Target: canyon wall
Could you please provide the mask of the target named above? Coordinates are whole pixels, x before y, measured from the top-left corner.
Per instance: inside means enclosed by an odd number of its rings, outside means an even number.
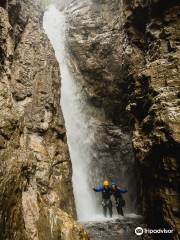
[[[179,164],[178,159],[180,151],[180,118],[179,97],[180,81],[179,83],[180,45],[180,21],[179,14],[180,6],[179,1],[153,1],[149,4],[148,1],[125,1],[123,5],[123,28],[125,32],[126,40],[126,50],[128,50],[128,58],[127,63],[129,76],[132,80],[132,93],[130,97],[129,104],[126,108],[134,115],[135,121],[132,140],[135,151],[135,155],[138,162],[140,173],[140,183],[139,202],[143,203],[143,211],[150,228],[164,227],[174,229],[174,239],[178,239],[178,232],[180,231],[179,192]]]
[[[82,86],[82,90],[86,99],[87,103],[91,107],[84,110],[87,111],[87,115],[94,118],[94,123],[96,131],[95,137],[96,143],[94,146],[94,153],[92,157],[92,173],[91,180],[95,185],[100,184],[105,178],[118,183],[123,187],[128,189],[129,193],[126,198],[127,202],[127,208],[129,212],[134,209],[136,200],[136,182],[133,169],[135,164],[131,139],[132,133],[130,126],[131,119],[129,113],[124,110],[128,95],[129,88],[127,82],[120,78],[122,74],[121,59],[123,52],[121,42],[120,27],[118,22],[118,27],[113,27],[113,22],[120,12],[118,1],[73,1],[67,8],[67,21],[69,26],[67,28],[67,44],[70,56],[70,63],[74,75],[77,80]]]
[[[83,239],[88,239],[81,227],[74,222],[73,217],[76,217],[74,201],[72,190],[71,178],[72,172],[63,118],[60,106],[60,76],[58,63],[55,58],[55,54],[42,26],[43,13],[37,1],[29,0],[24,0],[20,1],[1,1],[0,6],[0,122],[0,230],[0,239],[13,240],[49,240],[64,239],[68,240]]]
[[[94,168],[101,162],[102,172],[108,172],[103,175],[122,182],[129,190],[129,202],[135,201],[136,209],[145,216],[145,220],[151,228],[169,228],[174,230],[174,239],[178,239],[178,232],[180,227],[179,212],[179,169],[178,156],[180,152],[180,127],[179,94],[180,22],[179,14],[180,10],[179,1],[164,1],[158,0],[154,1],[138,0],[114,0],[110,1],[106,0],[79,1],[75,0],[67,8],[68,24],[67,38],[72,71],[81,84],[89,105],[93,106],[94,110],[91,114],[95,116],[97,128],[97,142]],[[122,176],[117,178],[111,175],[111,173]],[[130,209],[134,206],[129,203]],[[163,237],[157,235],[153,238]]]

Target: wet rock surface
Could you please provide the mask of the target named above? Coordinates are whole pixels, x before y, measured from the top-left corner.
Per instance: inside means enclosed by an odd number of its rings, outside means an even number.
[[[88,114],[92,120],[92,126],[95,130],[95,140],[92,164],[91,168],[93,169],[91,177],[94,185],[100,184],[106,178],[121,184],[121,186],[129,190],[126,201],[129,209],[134,209],[134,205],[136,201],[136,180],[133,169],[135,164],[132,143],[131,139],[132,133],[129,123],[131,121],[129,114],[125,109],[125,105],[128,100],[128,82],[119,77],[123,71],[120,65],[123,51],[120,40],[122,38],[118,31],[122,28],[113,21],[119,22],[117,18],[120,12],[120,4],[116,1],[73,1],[67,8],[67,45],[70,56],[70,64],[74,75],[76,79],[82,86],[82,90],[85,98],[91,110]]]
[[[44,32],[42,25],[42,19],[43,13],[37,1],[25,0],[21,1],[1,1],[0,8],[0,240],[26,240],[87,239],[87,236],[82,228],[71,218],[76,215],[72,190],[71,179],[71,165],[67,143],[63,117],[60,106],[60,76],[59,69],[52,46]]]
[[[179,45],[180,27],[179,15],[180,5],[178,1],[155,1],[150,4],[141,1],[133,8],[131,4],[123,4],[126,9],[125,14],[127,13],[127,9],[131,10],[130,16],[124,19],[124,25],[126,33],[128,46],[132,49],[131,56],[126,64],[129,66],[129,74],[132,78],[133,82],[133,91],[127,108],[135,116],[135,122],[132,141],[135,150],[135,154],[140,169],[140,181],[139,183],[142,187],[139,202],[143,202],[143,210],[148,222],[153,229],[154,226],[174,229],[174,234],[173,239],[178,239],[178,232],[180,231],[179,206],[179,166],[180,140],[179,129],[180,123],[179,92],[180,86],[179,75],[180,53]],[[140,20],[138,16],[142,14],[147,15],[144,19],[144,21]],[[138,62],[138,66],[134,64]]]
[[[97,147],[97,154],[95,162],[109,160],[110,169],[114,163],[119,161],[118,172],[127,179],[133,171],[127,170],[133,168],[136,175],[138,189],[136,203],[137,209],[145,214],[145,219],[151,228],[160,227],[174,230],[173,239],[178,239],[178,233],[180,229],[179,196],[179,163],[178,158],[180,151],[180,141],[179,128],[180,124],[179,105],[179,93],[180,85],[179,78],[180,40],[179,1],[164,1],[160,0],[152,1],[114,1],[73,1],[67,11],[69,28],[67,34],[68,47],[70,51],[72,70],[78,80],[82,85],[90,105],[96,108],[94,114],[99,131],[97,139],[102,144]],[[126,141],[128,153],[120,156],[117,149],[122,153],[124,139],[123,134],[127,135]],[[126,167],[123,175],[121,164],[123,159]],[[131,154],[135,153],[135,163]],[[131,184],[125,185],[130,189]],[[155,235],[155,239],[161,236]]]
[[[142,226],[142,222],[139,218],[139,220],[135,219],[127,219],[129,218],[122,220],[119,219],[106,221],[98,222],[96,222],[82,223],[89,235],[91,240],[122,240],[134,240],[139,239],[141,238],[135,234],[135,228],[139,226]],[[141,239],[145,239],[145,237],[144,235]],[[146,236],[146,239],[151,239]]]

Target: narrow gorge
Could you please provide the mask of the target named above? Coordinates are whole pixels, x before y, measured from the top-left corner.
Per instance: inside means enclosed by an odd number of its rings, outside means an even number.
[[[149,240],[178,240],[180,233],[179,191],[180,169],[178,160],[180,155],[180,109],[179,105],[180,87],[179,77],[180,59],[180,2],[176,0],[61,0],[1,0],[0,5],[0,176],[0,240],[134,240],[138,239]],[[129,191],[123,196],[125,200],[124,216],[117,216],[114,200],[113,217],[105,218],[102,213],[101,194],[93,192],[93,188],[100,185],[106,179]],[[144,229],[160,229],[161,233],[135,234],[136,227]],[[162,229],[167,229],[171,233],[162,233]]]
[[[74,222],[73,218],[76,214],[72,189],[71,176],[72,170],[66,138],[66,134],[62,112],[60,106],[60,78],[59,67],[50,42],[44,32],[42,24],[43,16],[43,11],[35,1],[25,0],[23,1],[4,1],[0,8],[0,55],[1,53],[0,72],[1,77],[0,86],[0,147],[0,239],[3,240],[36,240],[65,239],[69,240],[82,239],[88,239],[82,228]]]

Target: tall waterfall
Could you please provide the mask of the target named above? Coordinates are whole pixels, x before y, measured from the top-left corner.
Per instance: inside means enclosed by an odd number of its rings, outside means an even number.
[[[67,55],[65,45],[65,30],[66,26],[65,21],[65,16],[63,12],[57,10],[52,4],[45,13],[44,18],[44,28],[54,48],[58,62],[59,62],[61,73],[61,80],[62,84],[61,91],[61,104],[65,120],[65,124],[67,131],[67,136],[73,170],[73,188],[75,199],[76,207],[78,218],[81,221],[93,219],[97,216],[96,199],[94,199],[94,193],[90,187],[88,178],[90,169],[89,165],[91,161],[92,151],[92,145],[94,140],[93,131],[91,127],[91,119],[85,115],[83,109],[86,107],[80,89],[77,84],[71,73],[67,63]]]

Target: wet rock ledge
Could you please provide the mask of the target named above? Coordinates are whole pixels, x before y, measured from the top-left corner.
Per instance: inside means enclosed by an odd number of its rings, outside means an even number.
[[[71,183],[71,166],[66,138],[63,118],[60,106],[60,77],[58,65],[52,47],[43,30],[42,25],[42,19],[43,13],[38,5],[38,1],[29,0],[15,1],[0,1],[0,240],[52,240],[61,239],[71,240],[88,238],[80,226],[75,223],[72,217],[76,216]]]

